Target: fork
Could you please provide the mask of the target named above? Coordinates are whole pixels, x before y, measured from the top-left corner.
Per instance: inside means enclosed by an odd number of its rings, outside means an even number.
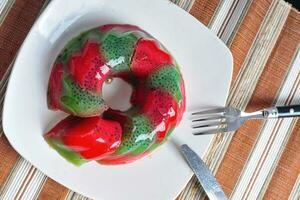
[[[258,111],[249,113],[245,112],[233,107],[222,107],[208,110],[193,112],[191,115],[191,122],[192,122],[191,126],[193,130],[193,135],[199,135],[214,134],[228,132],[232,132],[236,130],[246,121],[252,119],[266,119],[279,118],[296,117],[300,117],[300,105],[291,105],[289,106],[284,106],[272,107],[268,108]]]

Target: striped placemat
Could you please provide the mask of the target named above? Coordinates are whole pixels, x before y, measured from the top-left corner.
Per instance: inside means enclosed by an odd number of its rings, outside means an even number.
[[[224,41],[231,50],[234,58],[234,69],[231,89],[227,104],[250,112],[255,110],[274,105],[300,104],[300,13],[282,0],[170,0],[187,11],[207,26]],[[300,121],[293,119],[283,119],[266,121],[249,121],[234,134],[219,135],[215,136],[205,156],[206,162],[215,174],[226,193],[232,199],[288,199],[295,200],[300,198]],[[47,177],[16,153],[10,145],[4,135],[0,133],[0,199],[48,199],[88,199],[72,191],[71,191]],[[49,1],[45,0],[0,0],[0,103],[2,104],[6,86],[12,64],[19,48],[35,20]],[[194,176],[177,199],[204,199],[205,195]]]

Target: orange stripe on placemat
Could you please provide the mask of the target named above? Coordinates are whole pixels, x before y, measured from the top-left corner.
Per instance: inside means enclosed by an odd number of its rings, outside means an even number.
[[[297,178],[300,173],[300,153],[299,155],[300,149],[300,121],[299,119],[287,144],[285,149],[281,157],[277,167],[274,173],[268,188],[264,196],[264,199],[288,199],[289,196],[293,188],[295,182]],[[292,10],[289,17],[288,21],[289,25],[289,30],[287,34],[300,42],[300,15],[298,11]]]
[[[264,150],[263,151],[262,157],[260,157],[258,164],[256,167],[248,185],[247,188],[246,192],[244,193],[242,199],[248,199],[249,194],[253,187],[256,181],[258,175],[266,159],[273,144],[277,134],[278,134],[278,130],[281,126],[283,121],[283,119],[281,119],[277,121],[275,126],[270,135],[270,137]],[[285,105],[290,105],[297,91],[297,88],[299,88],[300,82],[300,74],[298,74],[297,78],[293,84],[292,91],[289,95],[287,99],[284,104]]]
[[[256,0],[251,3],[251,4],[246,15],[245,16],[230,46],[234,59],[233,77],[233,81],[235,80],[243,64],[252,44],[267,12],[271,4],[272,0]],[[234,85],[234,83],[231,84]]]
[[[281,33],[260,79],[252,97],[247,107],[246,111],[251,112],[262,108],[271,106],[284,79],[300,39],[299,36],[295,36],[300,30],[300,26],[296,27],[295,18],[295,14],[291,12]],[[235,185],[252,148],[257,136],[259,133],[263,124],[263,121],[255,120],[257,121],[250,121],[240,128],[234,136],[232,142],[231,142],[217,173],[217,177],[223,186],[227,194],[230,194]]]
[[[69,189],[61,185],[53,180],[49,178],[48,178],[42,190],[39,195],[38,200],[46,200],[44,199],[51,200],[64,200],[67,195],[69,191]]]
[[[195,17],[201,22],[206,25],[208,25],[214,14],[219,4],[220,0],[196,0],[193,5],[190,11],[190,15],[191,14]]]
[[[263,152],[263,156],[259,159],[259,163],[256,168],[250,180],[249,184],[245,193],[246,197],[245,199],[247,199],[249,194],[253,187],[256,181],[258,175],[267,157],[275,139],[274,133],[275,132],[272,132],[267,144]],[[300,74],[298,74],[297,78],[293,85],[293,87],[291,91],[293,91],[288,97],[285,103],[285,105],[290,105],[299,87],[300,83]],[[278,121],[276,125],[280,124],[279,125],[279,127],[280,127],[282,123],[282,119]],[[276,135],[278,131],[275,134]]]
[[[2,188],[2,187],[10,173],[10,172],[13,168],[19,157],[19,156],[16,151],[12,148],[5,137],[6,136],[2,136],[1,138],[0,136],[0,188]]]
[[[251,191],[253,187],[255,182],[257,179],[259,172],[261,169],[265,161],[275,139],[277,134],[278,134],[279,129],[281,126],[283,122],[283,119],[280,119],[276,124],[274,128],[271,133],[271,137],[269,138],[268,143],[265,147],[263,156],[261,157],[260,158],[258,164],[255,169],[254,173],[253,173],[249,183],[247,186],[247,189],[243,195],[241,199],[245,200],[248,199],[250,192]]]
[[[285,149],[279,162],[272,179],[266,192],[263,199],[288,199],[289,196],[293,188],[295,182],[300,172],[300,135],[300,121],[299,119],[294,129]]]
[[[41,9],[43,5],[45,0],[31,1],[33,0],[16,0],[13,6],[2,24],[0,28],[0,77],[2,77],[6,70],[13,60],[18,50],[30,29]]]

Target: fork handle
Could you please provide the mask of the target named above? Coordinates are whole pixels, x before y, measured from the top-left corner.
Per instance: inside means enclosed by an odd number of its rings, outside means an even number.
[[[295,117],[299,117],[300,115],[300,105],[291,105],[289,106],[280,106],[268,108],[263,110],[262,113],[263,118],[282,118]]]
[[[300,115],[300,105],[291,105],[289,106],[282,106],[276,107],[278,111],[278,118],[296,117],[299,117]]]

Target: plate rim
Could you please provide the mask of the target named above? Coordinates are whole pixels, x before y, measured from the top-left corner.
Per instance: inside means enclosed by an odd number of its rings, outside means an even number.
[[[28,42],[30,37],[32,37],[33,32],[37,25],[45,15],[47,15],[48,10],[52,7],[53,4],[59,1],[60,0],[52,0],[37,18],[33,24],[25,39],[20,47],[14,62],[12,65],[12,67],[8,81],[6,90],[3,103],[2,121],[3,131],[9,143],[17,152],[17,153],[23,157],[28,161],[36,168],[42,172],[46,175],[47,173],[25,158],[26,156],[23,156],[23,152],[19,150],[19,149],[9,138],[6,133],[7,128],[6,125],[5,121],[8,120],[5,116],[7,107],[7,101],[6,95],[9,90],[11,86],[12,82],[11,80],[14,75],[15,71],[17,70],[15,66],[19,58],[19,56],[23,51],[24,47]],[[232,78],[233,70],[233,58],[232,54],[225,44],[214,34],[211,34],[211,36],[218,40],[219,44],[221,44],[226,51],[231,63],[231,66],[228,66],[230,71],[229,83],[227,84],[226,97],[224,100],[223,104],[225,105],[229,92]],[[174,6],[181,10],[180,12],[184,12],[190,19],[194,21],[193,23],[197,23],[203,26],[204,26],[201,22],[191,15],[186,11],[174,4]],[[66,184],[58,180],[55,177],[55,181],[59,182],[60,184],[64,185]],[[206,152],[212,141],[212,138],[205,151]],[[207,27],[205,29],[209,30]],[[89,196],[89,195],[84,194],[84,195]],[[159,1],[163,1],[165,0],[161,0]],[[12,134],[7,134],[10,135]],[[187,182],[189,181],[188,179]]]

